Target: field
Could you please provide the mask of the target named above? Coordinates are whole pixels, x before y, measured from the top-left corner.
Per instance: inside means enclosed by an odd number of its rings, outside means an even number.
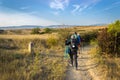
[[[65,28],[55,29],[51,29],[51,32],[45,33],[43,28],[40,30],[41,34],[31,34],[32,29],[20,30],[7,30],[0,34],[0,74],[1,80],[64,80],[65,76],[66,76],[65,72],[66,72],[68,66],[67,59],[63,56],[64,54],[64,40],[67,36],[69,33],[69,35],[73,33],[75,31],[80,34],[84,37],[86,35],[83,35],[89,33],[98,31],[97,32],[102,31],[100,30],[107,27],[105,26],[85,26],[83,27],[77,27]],[[33,53],[30,53],[28,49],[28,46],[30,42],[33,42]],[[114,63],[116,64],[119,70],[120,70],[119,65],[115,60],[119,60],[119,58],[112,58]],[[118,79],[117,77],[116,80]]]

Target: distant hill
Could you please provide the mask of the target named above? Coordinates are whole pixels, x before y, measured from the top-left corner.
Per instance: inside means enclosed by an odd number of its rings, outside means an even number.
[[[21,26],[8,26],[0,27],[1,30],[5,30],[14,29],[29,29],[38,28],[36,27],[41,28],[60,28],[67,27],[71,27],[73,25],[56,25],[44,26],[32,25],[23,25]]]
[[[6,26],[2,27],[1,25],[0,30],[4,30],[15,29],[29,29],[38,28],[36,27],[41,28],[60,28],[71,27],[75,26],[73,27],[77,26],[75,27],[80,26],[103,26],[108,24],[95,24],[93,25],[57,25],[43,26],[33,25],[29,25],[15,26]]]

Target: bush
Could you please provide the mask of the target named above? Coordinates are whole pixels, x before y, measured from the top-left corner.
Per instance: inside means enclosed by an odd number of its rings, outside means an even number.
[[[82,38],[84,42],[89,43],[92,41],[90,40],[95,40],[97,38],[98,32],[96,31],[92,31],[94,32],[90,32],[82,34],[81,33],[81,38]]]
[[[58,41],[55,37],[51,36],[47,39],[46,43],[47,42],[48,47],[51,47],[56,46]]]
[[[36,28],[32,29],[31,35],[32,34],[39,34],[40,32],[39,33],[40,29],[39,28]]]
[[[108,31],[110,33],[114,33],[114,36],[116,36],[116,34],[120,32],[120,20],[116,20],[118,21],[113,22],[115,23],[109,24]]]
[[[111,47],[112,49],[112,42],[110,42],[110,36],[107,32],[107,29],[103,29],[99,34],[98,39],[97,37],[99,47],[101,48],[102,52],[107,52],[107,53],[111,52],[109,48]],[[112,38],[112,37],[111,36],[111,38]]]
[[[45,33],[49,33],[53,30],[49,28],[45,28],[44,31]]]
[[[120,53],[119,50],[120,50],[119,46],[120,48],[120,43],[119,45],[120,41],[120,37],[119,39],[120,35],[120,22],[118,19],[117,21],[113,23],[108,25],[108,29],[103,29],[99,34],[97,40],[98,38],[98,44],[102,51],[108,53],[112,53],[114,55],[113,53],[117,53],[116,54]]]

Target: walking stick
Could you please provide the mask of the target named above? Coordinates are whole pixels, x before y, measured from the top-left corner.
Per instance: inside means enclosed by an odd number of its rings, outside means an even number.
[[[83,49],[84,51],[84,38],[81,43],[81,54]]]

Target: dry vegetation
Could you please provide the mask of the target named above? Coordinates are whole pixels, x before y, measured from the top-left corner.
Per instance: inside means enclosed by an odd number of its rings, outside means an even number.
[[[120,80],[120,58],[118,57],[113,57],[110,55],[105,53],[102,55],[101,56],[101,52],[99,48],[97,47],[95,48],[93,48],[90,53],[91,53],[91,55],[95,56],[94,62],[99,62],[99,64],[96,68],[94,72],[97,72],[95,73],[98,77],[99,76],[100,79],[98,80]]]
[[[67,36],[75,31],[81,34],[83,34],[95,31],[99,31],[104,28],[106,28],[106,26],[101,26],[97,27],[93,26],[94,27],[73,27],[69,28],[53,29],[53,32],[40,34],[36,35],[37,34],[31,34],[31,30],[30,29],[26,30],[8,30],[6,31],[2,34],[0,34],[0,74],[1,80],[63,80],[65,76],[65,72],[67,67],[67,63],[65,61],[63,57],[64,51],[64,44],[63,42],[64,40]],[[100,61],[101,66],[100,64],[99,71],[106,75],[104,76],[103,76],[102,80],[119,80],[120,78],[120,63],[119,65],[120,58],[118,57],[113,57],[111,58],[107,55],[101,56],[98,54],[97,54],[99,50],[93,50],[92,54],[93,52],[98,57],[96,61]],[[34,54],[35,52],[34,58],[28,51],[28,45],[31,40],[34,44]],[[43,32],[44,32],[44,30],[40,30]],[[54,56],[49,56],[49,55],[53,55]],[[44,54],[46,55],[41,55]]]
[[[12,38],[14,39],[0,39],[0,74],[1,80],[51,80],[55,79],[58,80],[62,80],[64,78],[65,74],[64,75],[66,67],[65,65],[67,65],[64,61],[63,63],[63,58],[61,56],[63,55],[62,51],[63,53],[62,49],[58,49],[54,50],[50,49],[47,48],[46,40],[44,39],[35,38],[31,39],[18,39]],[[28,45],[31,40],[34,44],[34,58],[28,51]],[[48,57],[50,56],[47,56],[52,54],[58,55],[61,57]],[[46,55],[41,55],[44,54]],[[58,52],[59,50],[59,54]]]

